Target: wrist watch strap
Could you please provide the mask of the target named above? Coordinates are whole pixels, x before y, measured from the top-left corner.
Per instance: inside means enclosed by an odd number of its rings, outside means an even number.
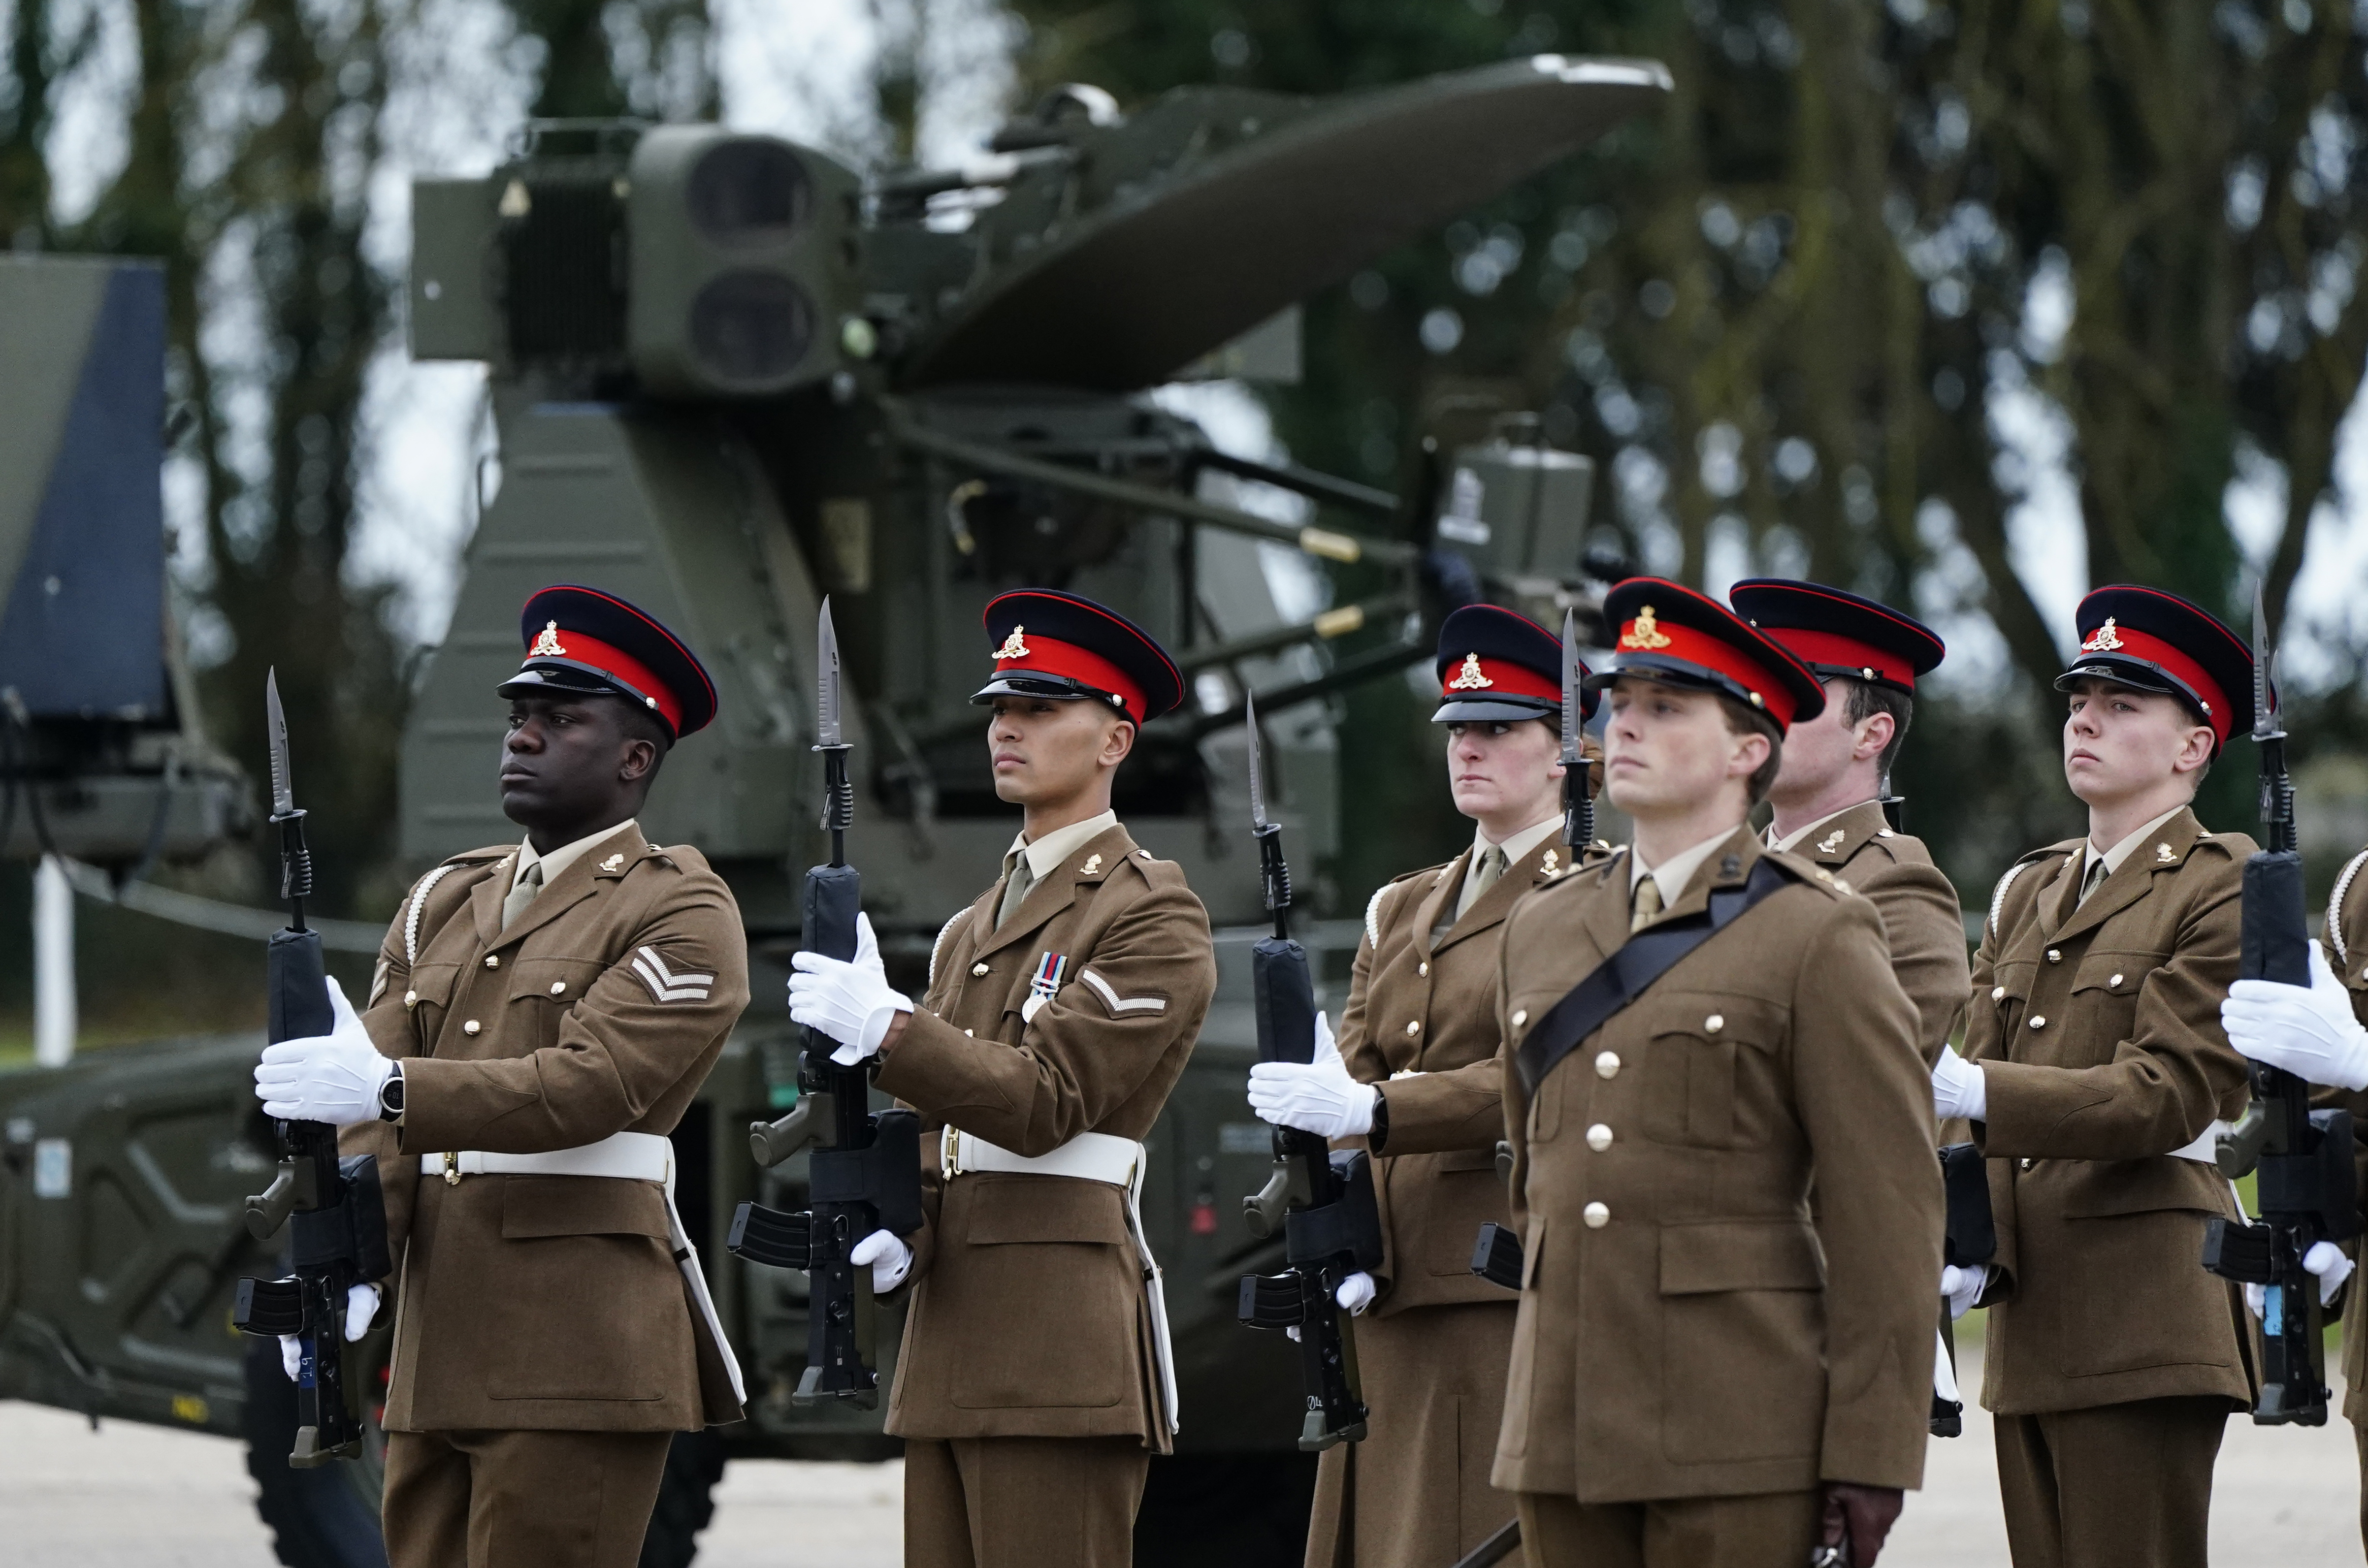
[[[402,1064],[398,1062],[393,1066],[379,1093],[380,1119],[391,1122],[399,1122],[404,1113],[404,1083]]]

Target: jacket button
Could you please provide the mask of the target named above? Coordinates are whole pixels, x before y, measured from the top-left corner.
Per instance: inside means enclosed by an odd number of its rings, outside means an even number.
[[[403,999],[404,1006],[408,1009],[416,1007],[418,997],[416,991],[413,990],[405,993]]]
[[[1417,969],[1417,977],[1428,977],[1429,964],[1426,960],[1418,962]]]
[[[489,970],[497,970],[500,966],[500,959],[498,954],[488,954],[484,960],[484,967]]]
[[[2006,989],[2002,984],[1994,987],[1991,995],[1994,1002],[2003,1001],[2007,994]]]
[[[1608,1080],[1613,1078],[1621,1069],[1621,1060],[1615,1052],[1606,1050],[1599,1054],[1595,1060],[1594,1066],[1600,1077]]]
[[[1608,1206],[1600,1201],[1590,1201],[1582,1210],[1582,1219],[1588,1229],[1600,1229],[1607,1225],[1611,1217]]]
[[[966,1028],[963,1031],[966,1037],[971,1038],[974,1038],[974,1029]]]
[[[2124,976],[2120,973],[2115,973],[2109,978],[2108,984],[2108,989],[2117,989],[2123,982]]]
[[[566,988],[566,983],[564,980],[552,983],[550,989],[552,994],[556,995],[564,994]]]
[[[1607,1150],[1614,1141],[1613,1131],[1607,1124],[1598,1123],[1588,1127],[1585,1134],[1586,1142],[1590,1149],[1599,1153]]]
[[[464,1022],[463,1027],[464,1034],[473,1037],[481,1032],[482,1026],[478,1020],[471,1019]]]
[[[2035,1162],[2032,1157],[2023,1157],[2017,1162],[2020,1170],[2027,1172],[2032,1169]]]
[[[1725,1021],[1722,1014],[1712,1014],[1706,1017],[1703,1027],[1706,1033],[1716,1034],[1723,1030]]]
[[[1408,1020],[1405,1031],[1410,1037],[1419,1034],[1422,1026],[1419,1020]]]
[[[2029,1021],[2029,1026],[2032,1029],[2036,1030],[2044,1028],[2046,1020],[2044,1016],[2033,1016]]]
[[[1517,1009],[1510,1017],[1509,1021],[1512,1026],[1517,1028],[1525,1026],[1528,1017],[1526,1009]]]
[[[973,964],[971,971],[973,977],[984,976],[989,972],[991,967],[986,962],[981,961]]]
[[[2060,949],[2050,948],[2045,954],[2046,960],[2051,963],[2059,963],[2063,958]]]

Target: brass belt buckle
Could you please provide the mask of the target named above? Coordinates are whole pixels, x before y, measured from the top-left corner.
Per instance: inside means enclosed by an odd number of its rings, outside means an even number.
[[[460,1167],[459,1153],[447,1151],[443,1155],[444,1163],[443,1180],[449,1186],[459,1186],[462,1174]]]
[[[941,1179],[950,1179],[962,1172],[960,1163],[960,1131],[949,1123],[941,1128],[940,1143]]]

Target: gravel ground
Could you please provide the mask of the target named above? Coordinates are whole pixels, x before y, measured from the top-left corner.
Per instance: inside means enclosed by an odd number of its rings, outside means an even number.
[[[266,1534],[255,1517],[241,1450],[230,1440],[111,1422],[94,1434],[80,1418],[41,1407],[0,1402],[0,1561],[14,1568],[273,1568]],[[2257,1428],[2240,1419],[2230,1422],[2214,1483],[2213,1561],[2223,1568],[2349,1568],[2363,1562],[2358,1529],[2358,1472],[2349,1427],[2340,1421],[2321,1430]],[[894,1568],[899,1559],[901,1467],[755,1461],[732,1465],[719,1492],[716,1521],[703,1539],[699,1568]],[[1906,1568],[1998,1568],[2007,1562],[1987,1417],[1969,1421],[1965,1437],[1931,1444],[1925,1490],[1912,1496],[1884,1561]]]

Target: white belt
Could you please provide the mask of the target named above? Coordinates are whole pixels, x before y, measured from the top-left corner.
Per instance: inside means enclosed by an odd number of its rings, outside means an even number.
[[[2198,1138],[2187,1145],[2169,1152],[2169,1156],[2213,1165],[2216,1163],[2215,1143],[2220,1135],[2231,1131],[2231,1124],[2224,1119],[2214,1119]]]
[[[943,1129],[940,1145],[941,1173],[947,1180],[962,1174],[988,1173],[1037,1175],[1099,1181],[1125,1190],[1129,1233],[1136,1250],[1150,1302],[1155,1353],[1167,1426],[1171,1436],[1180,1430],[1180,1413],[1169,1325],[1164,1300],[1164,1276],[1151,1250],[1140,1216],[1140,1198],[1146,1161],[1146,1149],[1138,1141],[1086,1131],[1042,1156],[1023,1156],[949,1125]]]
[[[422,1154],[422,1177],[440,1176],[450,1186],[470,1176],[511,1175],[605,1177],[662,1183],[673,1256],[729,1377],[737,1401],[746,1404],[745,1382],[733,1347],[725,1335],[700,1266],[698,1255],[682,1224],[674,1198],[676,1172],[671,1140],[657,1134],[620,1131],[595,1143],[566,1149],[527,1153],[464,1151]]]

